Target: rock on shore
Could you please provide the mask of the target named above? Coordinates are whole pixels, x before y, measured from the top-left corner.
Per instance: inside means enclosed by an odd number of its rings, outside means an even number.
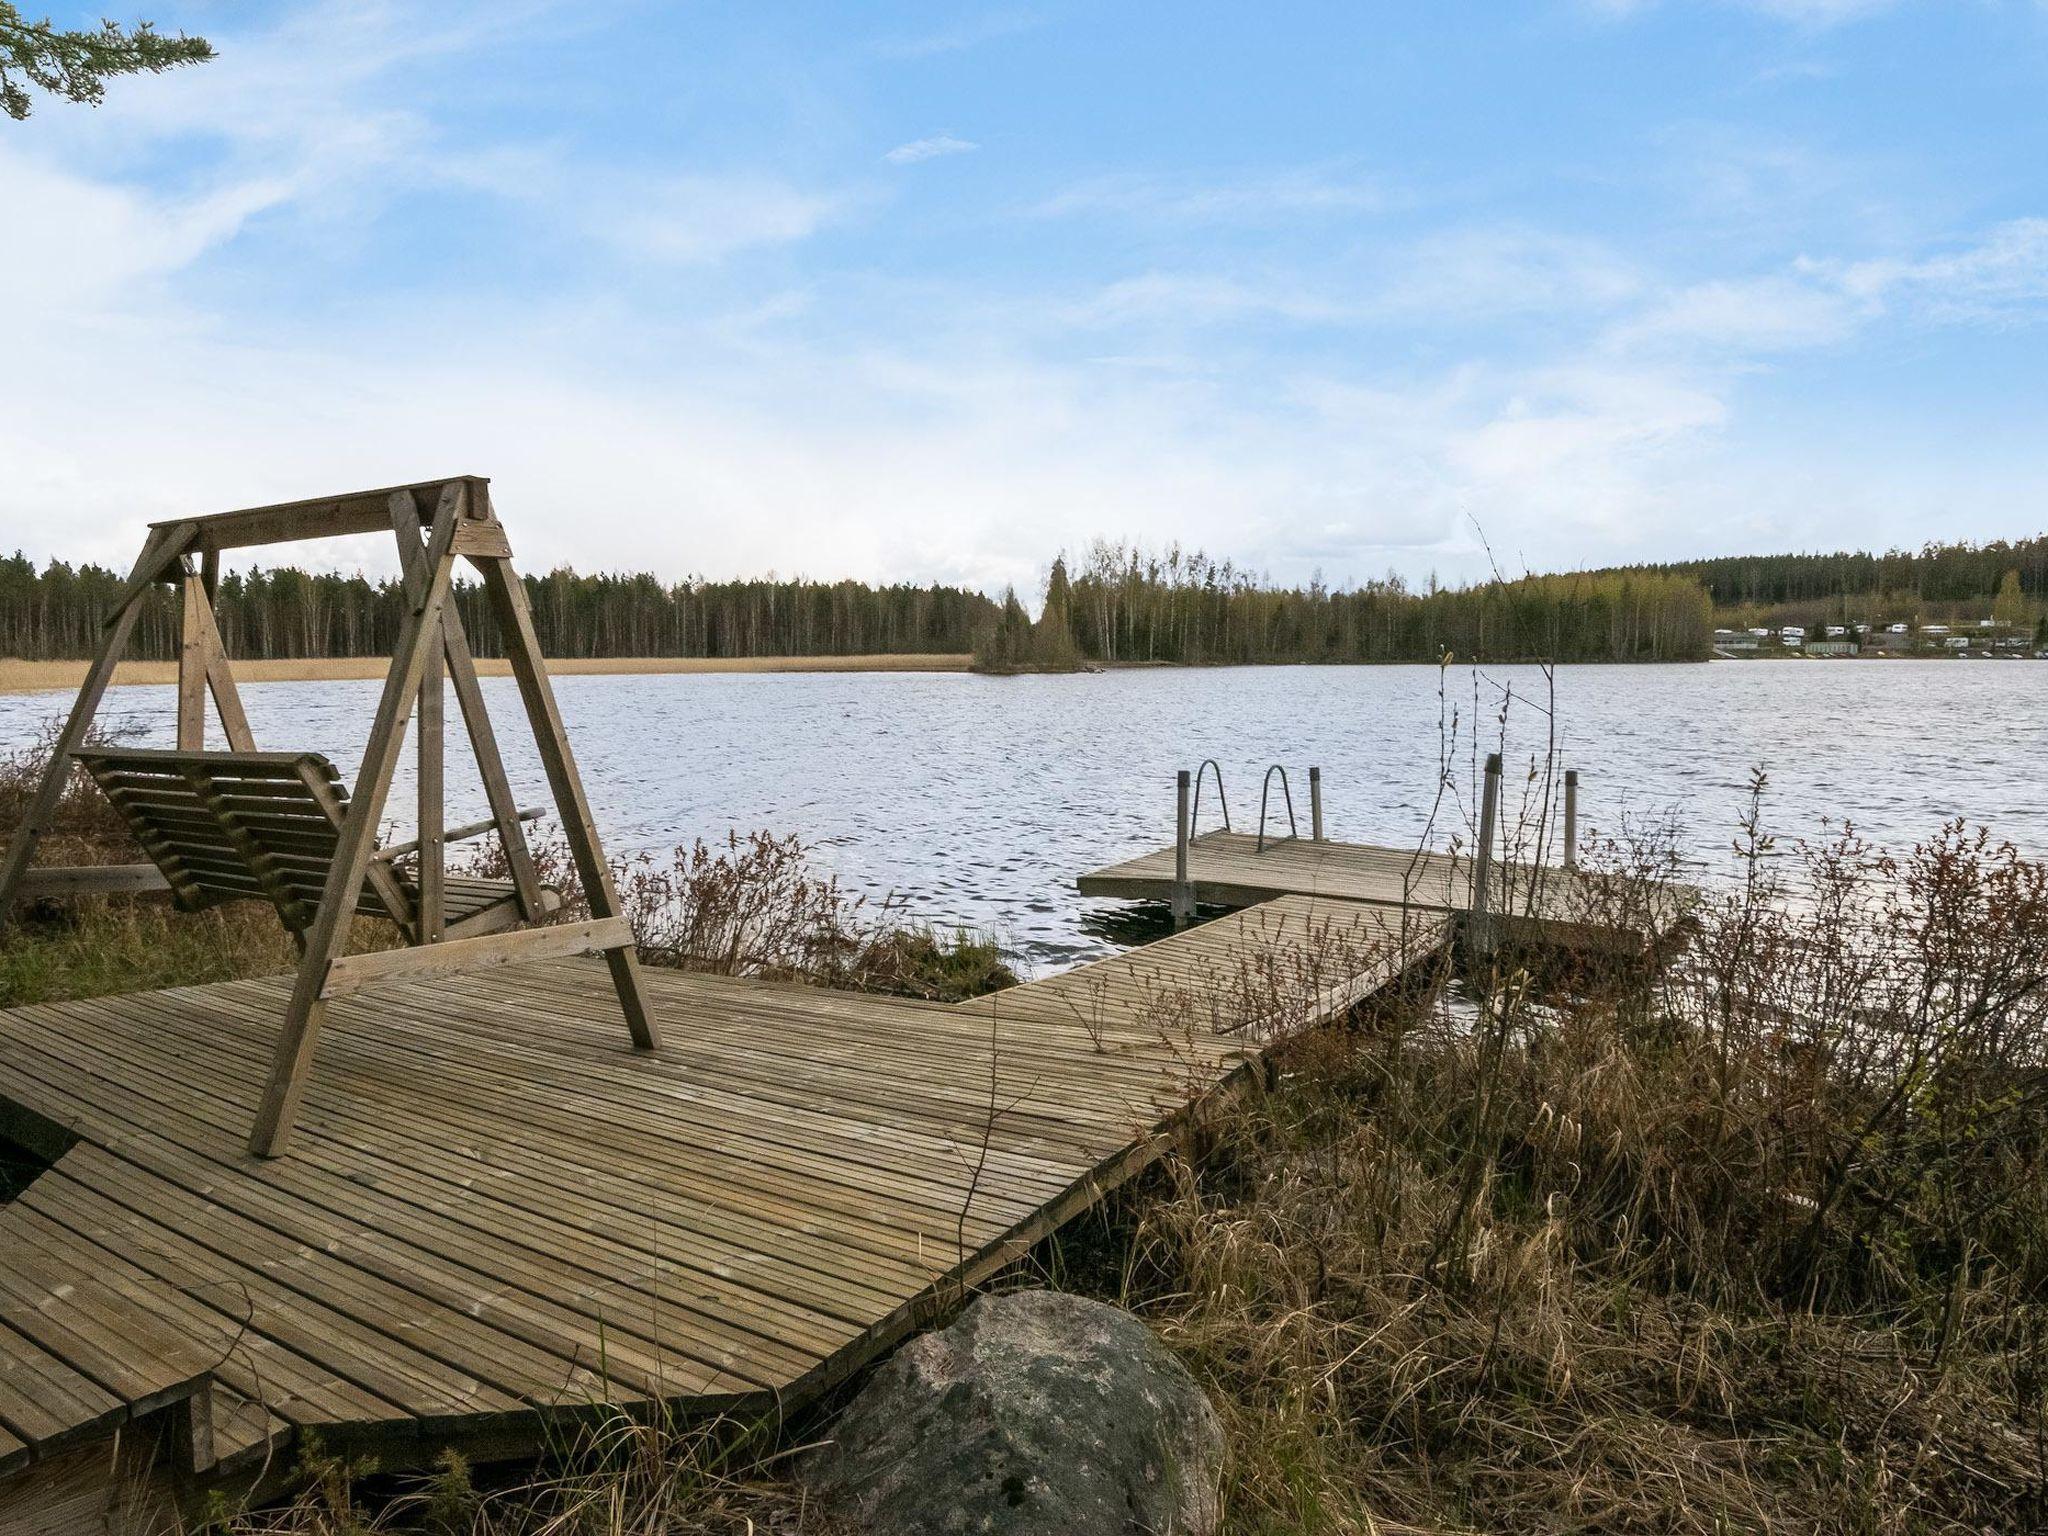
[[[1217,1529],[1224,1437],[1212,1407],[1188,1372],[1135,1317],[1112,1306],[1051,1292],[1027,1291],[979,1299],[948,1329],[913,1339],[877,1372],[836,1424],[832,1442],[812,1455],[805,1473],[826,1516],[846,1528],[884,1536],[1208,1536]]]

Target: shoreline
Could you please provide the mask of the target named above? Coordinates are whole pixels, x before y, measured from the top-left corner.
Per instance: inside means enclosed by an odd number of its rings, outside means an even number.
[[[686,657],[548,658],[547,665],[552,676],[745,673],[752,674],[920,672],[967,672],[971,657],[965,653],[906,653],[833,656],[784,656],[721,658]],[[232,667],[238,682],[382,680],[389,670],[389,658],[381,656],[325,658],[236,660]],[[0,695],[78,689],[90,665],[86,660],[30,661],[0,657]],[[112,686],[168,686],[177,683],[176,661],[129,661],[118,664]],[[509,664],[502,658],[478,657],[477,670],[484,677],[510,676]]]
[[[912,673],[969,674],[992,677],[1095,674],[1156,669],[1199,670],[1245,666],[1338,668],[1435,665],[1429,661],[1206,663],[1182,663],[1153,660],[1092,662],[1072,667],[1020,667],[991,670],[974,668],[970,653],[885,653],[817,656],[549,658],[548,671],[556,677],[650,675]],[[382,655],[334,658],[237,660],[232,665],[237,681],[244,684],[302,681],[382,681],[390,664]],[[90,664],[85,660],[29,660],[0,657],[0,696],[77,690]],[[1587,665],[1694,665],[1717,662],[1983,660],[1937,653],[1851,657],[1715,655],[1695,661],[1558,663],[1560,667]],[[111,686],[173,686],[177,681],[177,662],[146,660],[119,663]],[[478,674],[487,677],[509,677],[509,665],[503,658],[477,657]],[[1493,660],[1489,665],[1532,665],[1540,663]],[[2019,654],[1998,659],[2033,659]]]

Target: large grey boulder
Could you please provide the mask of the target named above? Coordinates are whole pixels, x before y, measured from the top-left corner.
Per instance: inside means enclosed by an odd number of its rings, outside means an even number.
[[[1214,1411],[1189,1373],[1135,1317],[1114,1307],[1052,1292],[1026,1291],[979,1299],[948,1329],[912,1340],[878,1371],[836,1424],[833,1441],[811,1456],[806,1472],[824,1516],[847,1529],[877,1536],[1208,1536],[1217,1529],[1224,1437]]]

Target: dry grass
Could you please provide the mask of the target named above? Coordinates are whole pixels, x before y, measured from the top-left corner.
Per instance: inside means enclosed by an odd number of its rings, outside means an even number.
[[[31,903],[0,933],[0,1007],[222,980],[289,969],[298,961],[292,940],[269,908],[243,902],[190,914],[175,911],[164,899],[89,898]],[[73,774],[37,854],[38,864],[84,864],[144,862],[117,812],[79,770]],[[0,827],[17,827],[42,773],[54,730],[0,759]],[[388,945],[396,937],[388,925],[361,918],[353,940],[361,949]]]
[[[771,1474],[792,1453],[770,1449],[770,1436],[724,1423],[690,1427],[660,1417],[649,1423],[620,1412],[567,1439],[539,1464],[512,1475],[481,1476],[454,1454],[445,1452],[432,1475],[378,1480],[371,1465],[350,1462],[313,1444],[300,1457],[304,1492],[290,1502],[250,1515],[222,1507],[185,1529],[189,1536],[372,1536],[376,1533],[429,1533],[433,1536],[829,1536],[807,1509],[801,1488]]]
[[[713,974],[758,978],[955,1002],[1016,983],[994,936],[963,928],[943,932],[916,922],[893,899],[874,903],[845,891],[831,874],[820,873],[810,850],[798,839],[759,831],[711,845],[701,840],[674,848],[664,859],[649,855],[615,859],[610,870],[622,907],[637,936],[642,963]],[[541,879],[566,893],[560,921],[588,916],[567,844],[558,836],[537,841],[532,850]],[[503,878],[505,865],[494,841],[478,845],[465,872]]]
[[[1694,956],[1661,978],[1620,966],[1568,996],[1539,997],[1518,957],[1504,957],[1470,988],[1346,1032],[1301,1036],[1281,1052],[1282,1084],[1172,1156],[1157,1179],[1046,1255],[1049,1275],[1138,1309],[1203,1377],[1232,1434],[1228,1527],[1237,1532],[1462,1531],[1996,1531],[2039,1528],[2048,1514],[2044,1368],[2048,1014],[2048,869],[1954,826],[1912,854],[1888,860],[1839,835],[1795,854],[1781,883],[1767,841],[1753,845],[1758,881],[1705,911]]]
[[[724,673],[964,672],[972,659],[964,653],[909,653],[826,656],[562,658],[547,662],[553,675],[619,675]],[[292,659],[247,659],[234,662],[236,679],[241,683],[382,679],[390,669],[388,656]],[[86,661],[44,661],[0,657],[0,694],[78,689],[89,666]],[[130,661],[118,665],[114,685],[171,685],[178,679],[176,662]],[[509,665],[502,658],[477,658],[478,671],[485,676],[509,676]]]

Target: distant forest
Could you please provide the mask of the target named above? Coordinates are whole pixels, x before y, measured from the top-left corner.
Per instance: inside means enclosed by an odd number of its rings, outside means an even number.
[[[544,654],[557,657],[729,657],[967,652],[999,616],[998,606],[983,595],[953,587],[775,580],[665,583],[650,575],[582,575],[562,569],[524,578]],[[222,574],[215,604],[223,641],[231,657],[318,658],[389,653],[395,643],[403,606],[396,581],[278,569]],[[124,586],[124,575],[96,566],[51,562],[40,571],[20,553],[0,561],[0,654],[33,660],[90,656],[103,618]],[[165,588],[137,626],[128,656],[162,660],[176,656],[178,621],[173,595]],[[496,626],[479,586],[458,580],[455,597],[474,650],[483,655],[501,654]]]
[[[1316,583],[1303,588],[1281,588],[1231,563],[1175,548],[1157,555],[1129,545],[1097,541],[1076,573],[1058,558],[1050,570],[1041,617],[1033,622],[1013,594],[1006,596],[1002,617],[979,651],[982,661],[993,668],[1146,662],[1206,663],[1435,661],[1445,653],[1485,660],[1662,661],[1703,659],[1711,652],[1713,619],[1707,594],[1697,580],[1651,571],[1533,577],[1466,587],[1413,590],[1398,576],[1338,590]]]
[[[1717,610],[1728,612],[1773,610],[1795,605],[1814,615],[1832,618],[1845,611],[1855,618],[1912,620],[1917,613],[1944,618],[1983,609],[2017,573],[2017,591],[2035,606],[2048,600],[2048,535],[2015,541],[1929,543],[1917,551],[1849,552],[1726,557],[1592,573],[1601,577],[1655,571],[1700,581]]]
[[[1705,659],[1717,624],[1949,618],[1998,610],[2001,617],[2036,624],[2048,607],[2048,536],[2014,542],[1931,544],[1917,552],[1751,556],[1538,576],[1459,587],[1410,586],[1397,576],[1334,589],[1319,582],[1291,588],[1206,553],[1096,541],[1074,565],[1054,560],[1036,619],[1013,593],[1000,602],[955,586],[783,580],[664,582],[649,574],[582,574],[566,569],[525,577],[544,651],[556,657],[733,657],[974,652],[993,669],[1094,664],[1433,661],[1446,653],[1479,660],[1654,661]],[[229,654],[249,658],[317,658],[389,653],[402,606],[396,582],[284,568],[223,573],[216,607]],[[88,656],[124,577],[100,566],[34,562],[21,553],[0,560],[0,654],[32,660]],[[138,626],[129,655],[151,660],[175,656],[177,615],[167,588]],[[479,654],[498,654],[498,633],[478,587],[458,581],[455,598]]]

